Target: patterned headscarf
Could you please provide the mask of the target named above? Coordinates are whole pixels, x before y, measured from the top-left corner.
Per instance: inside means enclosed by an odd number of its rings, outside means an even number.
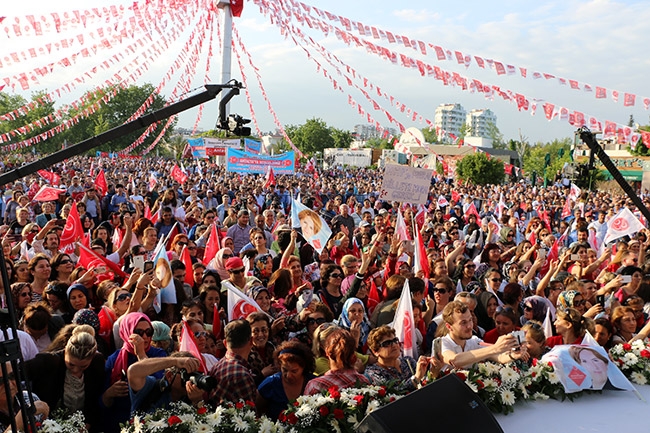
[[[574,308],[573,304],[575,296],[579,295],[580,293],[574,290],[570,290],[566,291],[562,291],[558,297],[557,304],[558,308],[562,311],[567,311],[568,308]]]
[[[95,335],[99,335],[100,325],[99,318],[95,312],[89,309],[79,309],[75,314],[72,320],[72,324],[83,325],[83,324],[90,325],[95,331]]]
[[[253,275],[258,279],[266,286],[271,276],[272,272],[267,270],[267,263],[272,262],[272,258],[270,254],[261,254],[256,257],[253,264]]]
[[[359,344],[361,346],[365,345],[370,331],[371,330],[371,326],[366,313],[364,304],[360,299],[353,297],[347,299],[342,308],[342,311],[338,319],[335,323],[344,328],[349,330],[351,328],[352,324],[348,316],[348,312],[352,305],[359,304],[363,307],[364,311],[363,318],[360,326],[361,334]]]
[[[135,350],[129,339],[139,322],[145,321],[151,325],[149,317],[142,313],[138,312],[133,312],[125,315],[121,319],[119,331],[119,335],[123,342],[123,345],[119,352],[114,365],[111,376],[111,384],[121,379],[122,375],[122,372],[128,370],[128,354],[135,354]],[[146,347],[145,350],[150,349]]]

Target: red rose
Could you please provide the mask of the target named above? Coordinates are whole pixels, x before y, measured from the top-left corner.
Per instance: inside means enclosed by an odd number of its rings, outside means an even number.
[[[297,415],[296,417],[295,413],[290,413],[287,418],[287,422],[292,425],[293,425],[297,424],[298,420]]]
[[[278,419],[281,422],[286,422],[287,419],[285,411],[283,411],[279,414]]]
[[[353,398],[357,403],[357,405],[359,405],[363,402],[364,396],[362,395],[358,395]]]
[[[533,366],[537,366],[538,362],[537,358],[533,358],[532,363]]]
[[[378,391],[378,395],[381,397],[384,397],[386,394],[386,389],[383,385]]]
[[[479,380],[477,380],[477,383],[476,381],[479,390],[484,388],[484,384],[483,381]]]
[[[548,366],[552,368],[553,366],[552,362],[549,361],[548,364]]]
[[[460,372],[456,372],[456,374],[461,380],[465,381],[467,378],[467,377],[464,373]]]
[[[203,414],[207,413],[207,407],[203,406],[203,407],[198,408],[197,412],[199,415],[203,415]]]
[[[340,398],[340,393],[337,386],[333,386],[328,389],[328,392],[332,398],[336,399]]]
[[[329,413],[329,410],[327,406],[324,405],[319,408],[319,412],[322,417],[326,417]]]
[[[640,352],[641,357],[646,358],[650,358],[650,351],[646,349],[645,349]]]
[[[627,351],[631,350],[631,345],[628,343],[624,343],[622,346],[625,351]]]
[[[236,409],[242,409],[244,407],[244,403],[242,402],[237,402],[235,405]]]
[[[391,402],[395,401],[395,397],[391,396],[389,400],[389,402]]]
[[[536,372],[532,372],[531,375],[533,378],[536,377]]]
[[[343,410],[339,408],[335,408],[333,412],[335,419],[339,420],[343,418],[344,416],[344,412]]]
[[[255,403],[253,401],[249,400],[248,400],[244,403],[248,406],[252,408],[256,407],[255,406]]]
[[[300,405],[300,404],[297,400],[293,402],[293,406],[295,407],[299,407]]]
[[[182,421],[178,416],[174,415],[173,415],[169,417],[167,421],[170,426],[181,423]]]

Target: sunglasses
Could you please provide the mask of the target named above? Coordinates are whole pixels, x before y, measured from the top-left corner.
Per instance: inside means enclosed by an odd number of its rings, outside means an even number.
[[[524,305],[524,310],[527,311],[533,311],[533,308],[530,306],[526,305],[525,307]]]
[[[379,343],[379,346],[382,348],[387,348],[393,345],[394,344],[400,344],[399,338],[395,337],[395,338],[388,340],[382,341],[384,342]]]
[[[432,291],[434,293],[438,293],[443,294],[447,293],[447,289],[445,288],[433,288]]]
[[[579,300],[575,301],[574,299],[573,306],[575,307],[579,307],[587,304],[585,300]]]
[[[223,254],[223,259],[226,259],[234,257],[234,255],[230,254]]]
[[[490,281],[495,282],[501,282],[502,280],[502,278],[493,278],[491,279],[490,280]]]
[[[338,273],[334,273],[329,276],[332,278],[342,278],[342,274]]]
[[[141,336],[141,337],[145,335],[148,337],[152,337],[154,333],[154,332],[153,328],[148,328],[144,330],[142,329],[134,329],[133,332],[135,334]]]
[[[240,274],[244,272],[244,271],[243,267],[242,269],[228,270],[233,274]]]
[[[315,324],[320,325],[326,322],[326,319],[324,318],[308,318],[306,323],[308,324],[306,325],[313,325]]]
[[[196,331],[198,332],[194,332],[194,334],[195,338],[199,338],[203,337],[203,338],[207,337],[208,333],[207,331]]]
[[[465,266],[466,269],[471,269],[476,268],[476,265],[473,264],[469,265],[470,264],[466,265]]]
[[[116,299],[117,303],[118,302],[133,298],[131,293],[123,293],[119,295],[118,295]]]
[[[182,246],[186,246],[189,245],[185,242],[178,242],[177,245]]]
[[[60,261],[59,265],[69,264],[73,262],[72,261],[68,259],[66,259],[61,261]]]
[[[514,309],[513,311],[512,307],[508,307],[499,306],[496,310],[496,314],[499,314],[503,312],[510,313],[514,313]]]
[[[259,236],[257,237],[255,237],[254,240],[265,240],[263,237]]]

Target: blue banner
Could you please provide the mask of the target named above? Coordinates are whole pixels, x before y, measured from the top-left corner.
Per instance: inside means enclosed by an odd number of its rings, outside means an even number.
[[[195,158],[199,158],[204,159],[208,157],[206,154],[206,150],[203,138],[199,138],[195,139],[186,139],[191,149],[192,157]]]
[[[293,151],[278,155],[273,156],[261,155],[257,155],[228,147],[226,162],[227,160],[226,168],[228,172],[249,173],[256,173],[263,174],[267,172],[268,167],[272,167],[275,174],[293,174],[295,170],[295,157]]]
[[[257,155],[261,153],[261,142],[246,138],[244,140],[244,147],[245,151]]]

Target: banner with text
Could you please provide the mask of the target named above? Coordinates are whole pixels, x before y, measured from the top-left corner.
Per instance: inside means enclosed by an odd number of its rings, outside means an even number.
[[[385,167],[380,198],[382,200],[404,202],[414,204],[426,204],[432,176],[433,170],[393,164],[388,164]]]
[[[201,138],[187,140],[190,146],[193,158],[204,159],[213,156],[226,156],[226,148],[231,147],[239,148],[241,145],[240,139]]]
[[[295,170],[295,157],[293,151],[273,156],[251,154],[234,148],[228,148],[227,155],[227,163],[226,168],[228,172],[251,173],[257,173],[262,174],[267,172],[268,167],[272,167],[275,174],[293,174]]]

